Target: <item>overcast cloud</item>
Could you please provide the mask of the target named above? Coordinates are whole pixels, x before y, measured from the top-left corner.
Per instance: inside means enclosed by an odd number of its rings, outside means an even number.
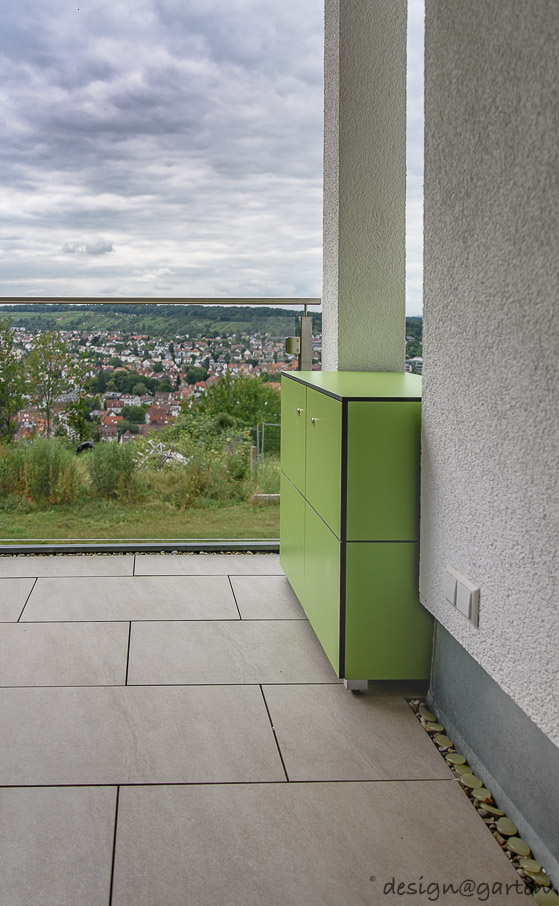
[[[0,97],[5,127],[1,146],[0,293],[18,295],[320,296],[321,292],[322,192],[322,116],[323,0],[93,0],[22,0],[4,5],[0,47]],[[417,311],[421,296],[419,265],[410,266],[416,245],[409,236],[410,313]],[[410,227],[417,233],[418,205],[408,214]],[[417,194],[418,175],[413,171],[413,191]]]

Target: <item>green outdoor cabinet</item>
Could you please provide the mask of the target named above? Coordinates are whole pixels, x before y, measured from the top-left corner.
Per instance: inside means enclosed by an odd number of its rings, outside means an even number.
[[[362,688],[367,680],[423,679],[429,676],[433,619],[418,601],[419,473],[421,400],[421,377],[404,373],[296,372],[282,374],[282,407],[280,543],[280,562],[338,676],[344,679],[348,688]]]

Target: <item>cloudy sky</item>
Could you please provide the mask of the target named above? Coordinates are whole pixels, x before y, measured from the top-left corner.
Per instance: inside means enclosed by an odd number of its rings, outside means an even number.
[[[0,99],[4,123],[0,154],[0,293],[4,295],[321,296],[322,190],[322,116],[323,0],[107,0],[21,0],[4,5],[0,45]],[[408,313],[421,312],[421,1],[410,0],[410,38],[408,262]]]

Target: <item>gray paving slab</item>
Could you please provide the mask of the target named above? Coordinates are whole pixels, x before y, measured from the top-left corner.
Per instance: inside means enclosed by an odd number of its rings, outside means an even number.
[[[398,903],[423,904],[437,900],[447,906],[462,906],[467,901],[458,886],[472,878],[475,888],[472,899],[496,905],[526,903],[527,897],[513,892],[518,876],[464,794],[452,780],[423,782],[266,784],[258,785],[146,788],[126,788],[121,791],[112,906],[181,906],[188,903],[200,906],[354,906]],[[504,897],[485,896],[485,885],[502,884]],[[422,880],[430,894],[410,895],[408,887]],[[405,884],[404,896],[390,893],[399,884]],[[453,883],[457,892],[442,891],[442,885]]]
[[[0,889],[2,906],[106,906],[109,902],[116,800],[116,788],[81,789],[75,788],[51,789],[0,789]]]
[[[303,620],[243,621],[233,622],[145,622],[132,624],[128,680],[129,684],[190,683],[301,683],[339,682],[310,625]]]
[[[134,555],[38,555],[34,556],[0,556],[0,578],[25,577],[73,576],[124,576],[133,574],[134,564]]]
[[[297,781],[341,780],[452,779],[453,775],[402,697],[392,695],[366,694],[355,696],[339,685],[284,685],[264,686],[263,690],[289,779]]]
[[[138,577],[42,578],[37,581],[22,617],[22,621],[81,620],[187,620],[240,619],[229,581],[226,576],[148,576]]]
[[[5,624],[0,632],[0,686],[87,685],[112,685],[125,683],[129,632],[129,623],[23,623]]]
[[[0,785],[24,785],[160,783],[180,783],[280,781],[285,778],[262,695],[259,687],[196,687],[137,688],[119,687],[4,689],[0,700]]]
[[[135,575],[284,575],[279,563],[279,554],[232,554],[228,555],[206,554],[146,555],[136,555]]]
[[[34,578],[0,578],[0,622],[16,622],[19,618],[35,582]]]
[[[303,609],[285,576],[232,576],[231,581],[239,609],[243,619],[306,619]]]

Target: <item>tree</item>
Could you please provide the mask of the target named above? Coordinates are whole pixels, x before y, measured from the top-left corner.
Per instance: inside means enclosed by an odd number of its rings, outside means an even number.
[[[145,424],[146,406],[124,406],[120,413],[124,419],[132,423],[141,424]]]
[[[67,407],[68,417],[68,423],[75,433],[80,442],[90,439],[93,433],[94,427],[89,417],[90,413],[85,396],[70,403]]]
[[[33,399],[38,408],[45,416],[47,437],[51,437],[53,424],[54,408],[56,400],[64,391],[74,388],[78,383],[78,376],[79,370],[67,344],[56,331],[48,331],[35,337],[32,349],[27,360],[27,365]]]
[[[17,428],[17,412],[23,407],[23,397],[26,387],[25,375],[22,363],[17,357],[15,342],[15,331],[10,328],[10,322],[0,322],[0,440],[12,441]]]
[[[154,373],[161,373],[163,370],[163,366],[161,362],[156,360],[153,364],[153,369]]]
[[[134,395],[141,396],[145,395],[147,392],[147,387],[145,383],[141,382],[138,382],[133,385],[132,392]]]
[[[207,380],[208,376],[208,372],[205,368],[193,366],[187,369],[185,375],[186,382],[191,385],[195,384],[199,382]]]
[[[234,378],[228,373],[210,387],[205,395],[195,403],[192,411],[197,411],[213,415],[228,414],[234,418],[239,427],[250,428],[263,421],[270,422],[280,422],[281,404],[280,395],[276,389],[268,386],[258,378],[239,375]]]
[[[159,381],[157,386],[157,390],[161,392],[172,392],[173,388],[169,377],[166,376]]]

